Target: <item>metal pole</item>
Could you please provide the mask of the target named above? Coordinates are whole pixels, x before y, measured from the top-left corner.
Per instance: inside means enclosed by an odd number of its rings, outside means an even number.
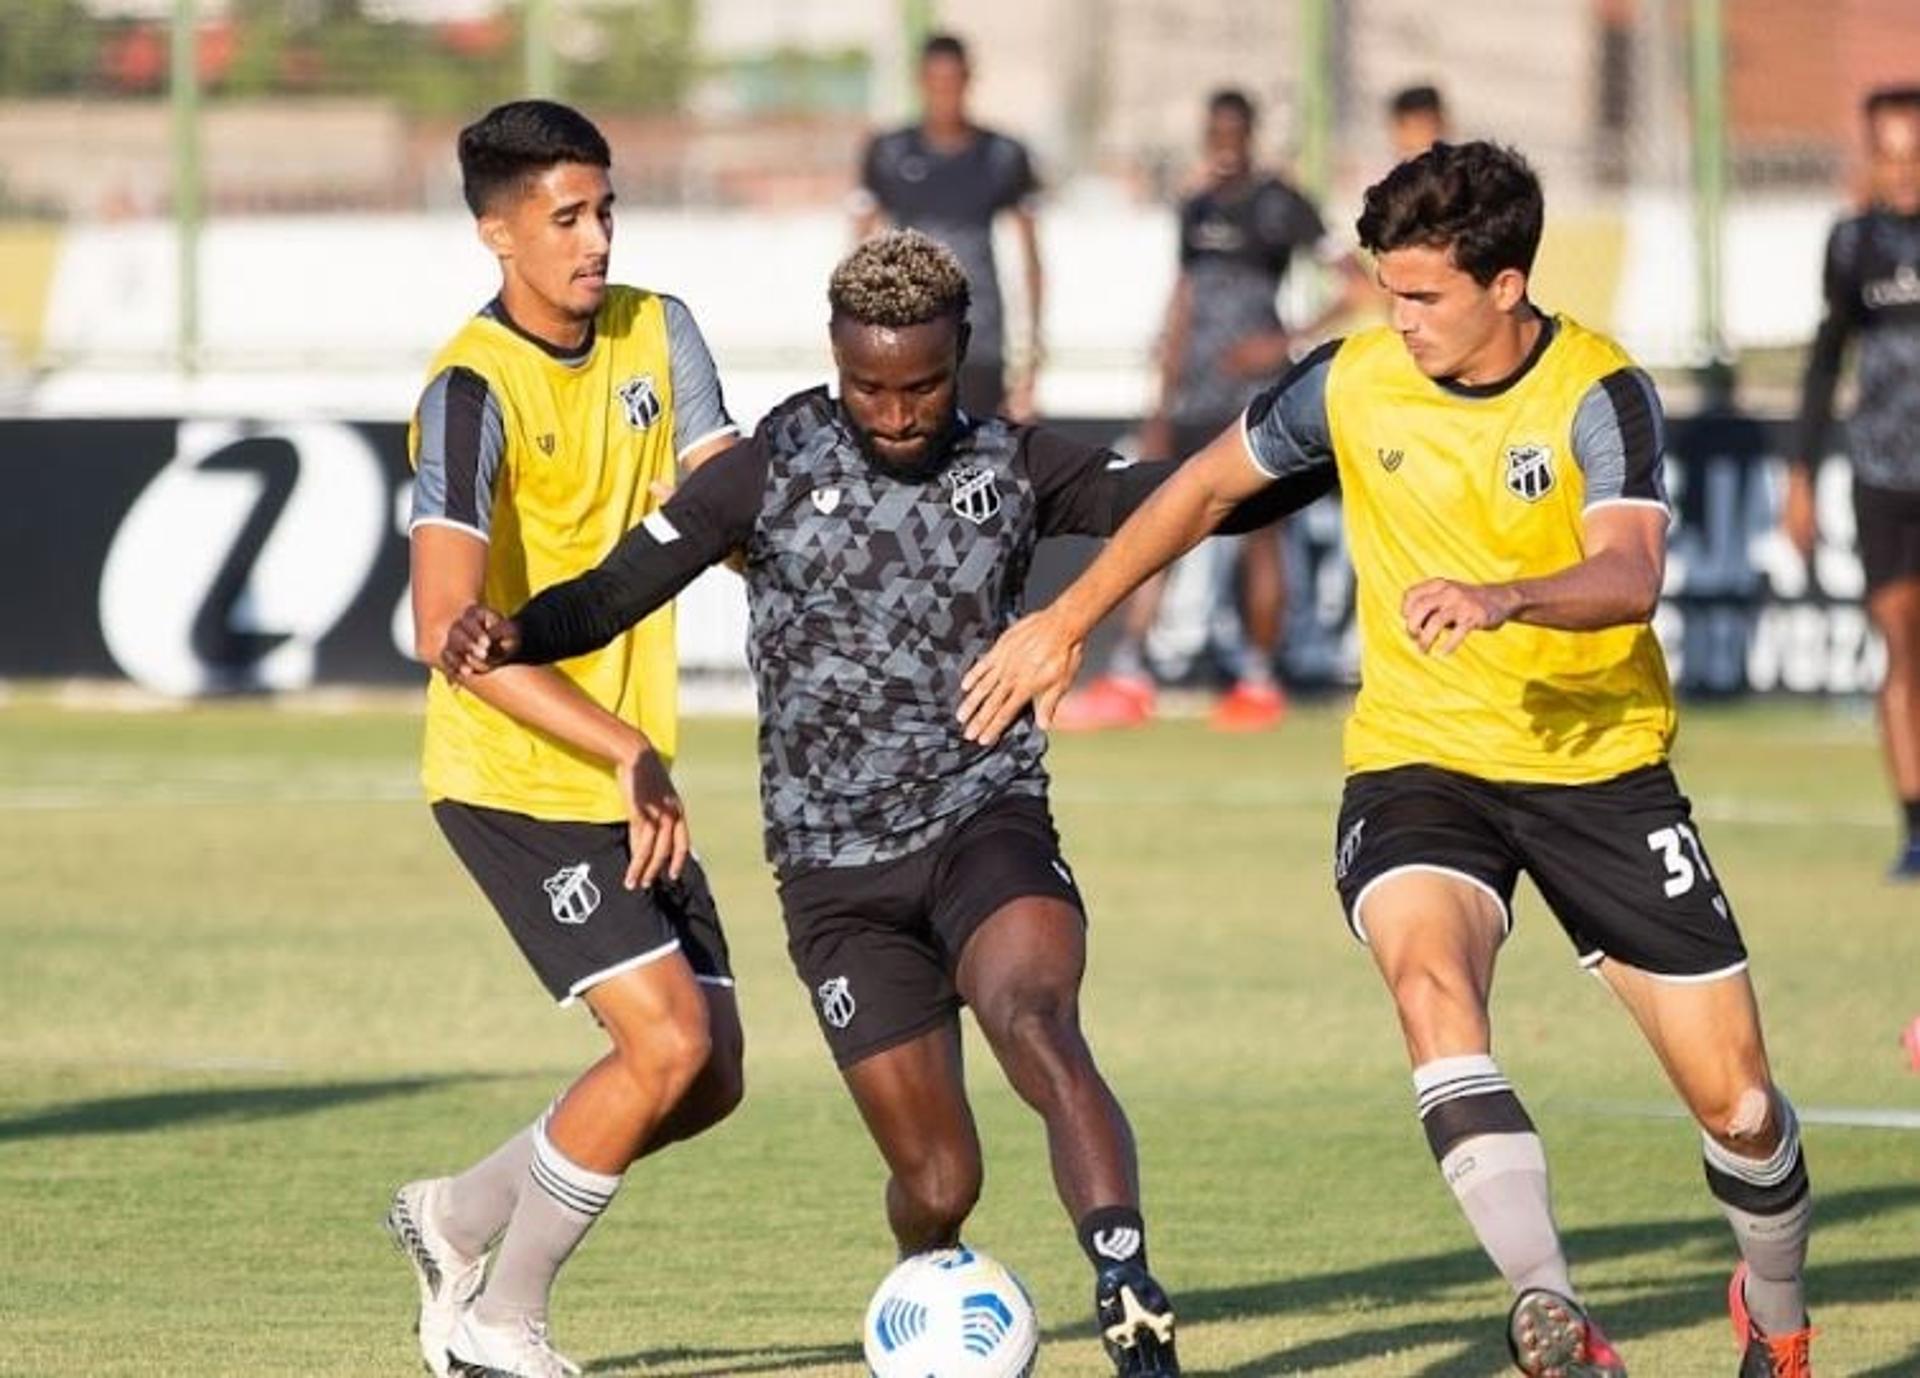
[[[177,254],[176,363],[183,373],[195,372],[200,363],[199,298],[199,241],[202,212],[196,0],[175,0],[171,38],[170,93],[172,122],[173,200]]]
[[[559,80],[552,33],[552,0],[524,0],[523,62],[525,96],[552,99],[559,99]]]
[[[908,91],[916,94],[910,97],[916,115],[921,113],[918,108],[918,80],[922,46],[935,29],[934,0],[899,0],[900,30],[903,47],[903,73]]]
[[[1299,0],[1298,124],[1299,176],[1303,187],[1316,202],[1324,202],[1331,180],[1332,70],[1333,0]]]
[[[1727,170],[1725,91],[1725,51],[1722,0],[1693,0],[1691,16],[1690,72],[1692,102],[1692,166],[1697,269],[1699,343],[1707,369],[1724,373],[1731,359],[1724,331],[1723,246]]]

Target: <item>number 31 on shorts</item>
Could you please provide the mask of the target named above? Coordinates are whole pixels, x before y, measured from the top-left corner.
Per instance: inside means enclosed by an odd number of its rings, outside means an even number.
[[[1647,847],[1658,854],[1666,869],[1664,892],[1668,898],[1676,898],[1691,891],[1699,878],[1704,877],[1710,884],[1714,878],[1697,835],[1687,822],[1654,830],[1647,837]]]

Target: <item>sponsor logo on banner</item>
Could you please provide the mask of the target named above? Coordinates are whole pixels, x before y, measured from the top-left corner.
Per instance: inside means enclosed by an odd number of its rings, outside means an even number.
[[[121,522],[107,552],[100,577],[98,611],[105,645],[121,671],[146,688],[171,695],[306,688],[315,681],[316,647],[359,597],[386,537],[389,487],[379,456],[359,430],[324,421],[254,427],[232,422],[190,421],[178,427],[175,455],[147,485]]]

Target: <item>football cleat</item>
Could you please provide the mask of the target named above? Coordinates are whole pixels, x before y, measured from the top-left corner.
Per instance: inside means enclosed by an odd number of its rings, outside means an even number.
[[[1119,1378],[1172,1378],[1180,1373],[1175,1346],[1175,1315],[1163,1289],[1136,1260],[1101,1268],[1097,1278],[1095,1305],[1103,1346]]]
[[[1736,1269],[1729,1284],[1728,1305],[1737,1343],[1742,1347],[1742,1359],[1737,1378],[1812,1378],[1810,1344],[1814,1332],[1810,1325],[1780,1337],[1767,1336],[1752,1320],[1745,1303],[1744,1290],[1749,1266],[1743,1261]]]
[[[1507,1329],[1508,1346],[1517,1369],[1531,1378],[1626,1378],[1627,1370],[1621,1357],[1577,1301],[1545,1289],[1529,1289],[1518,1294],[1510,1312]]]
[[[450,1378],[577,1378],[584,1370],[552,1348],[545,1319],[522,1317],[497,1325],[484,1324],[469,1307],[461,1316],[449,1344],[448,1361]]]
[[[1259,732],[1278,726],[1287,712],[1287,699],[1279,685],[1268,682],[1241,681],[1219,700],[1209,717],[1209,728],[1222,732]]]
[[[425,1366],[438,1378],[448,1378],[447,1345],[463,1309],[479,1291],[485,1272],[486,1254],[470,1258],[455,1248],[432,1224],[432,1215],[445,1179],[429,1179],[405,1184],[395,1193],[384,1223],[396,1247],[409,1262],[417,1278],[420,1300],[415,1326]]]
[[[1082,732],[1139,726],[1151,720],[1155,713],[1156,691],[1152,680],[1142,676],[1108,674],[1067,695],[1055,712],[1051,730],[1066,732]]]
[[[1887,878],[1892,881],[1901,882],[1920,881],[1920,838],[1910,838],[1887,872]]]

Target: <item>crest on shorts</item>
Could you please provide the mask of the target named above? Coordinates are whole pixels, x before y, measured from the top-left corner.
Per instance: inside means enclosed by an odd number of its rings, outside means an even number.
[[[661,416],[662,407],[652,374],[641,374],[630,378],[617,389],[616,395],[623,407],[627,423],[633,430],[644,432]]]
[[[815,510],[822,515],[831,515],[838,507],[841,501],[842,491],[838,487],[814,488],[810,495],[812,504]]]
[[[976,525],[982,524],[1001,510],[1001,499],[993,470],[978,465],[958,465],[948,470],[942,477],[950,491],[952,508],[961,517]]]
[[[857,1004],[850,990],[850,979],[840,975],[823,982],[817,989],[816,993],[823,1019],[835,1029],[844,1029],[849,1026],[857,1010]]]
[[[1343,833],[1338,843],[1335,865],[1335,879],[1343,882],[1357,858],[1366,819],[1362,817],[1353,822]]]
[[[602,893],[591,877],[589,863],[584,862],[562,868],[543,882],[543,887],[549,898],[552,915],[558,923],[573,925],[584,924],[601,903]]]
[[[1510,445],[1505,452],[1505,482],[1508,489],[1516,496],[1528,502],[1538,501],[1553,489],[1555,482],[1551,446],[1539,443]]]

